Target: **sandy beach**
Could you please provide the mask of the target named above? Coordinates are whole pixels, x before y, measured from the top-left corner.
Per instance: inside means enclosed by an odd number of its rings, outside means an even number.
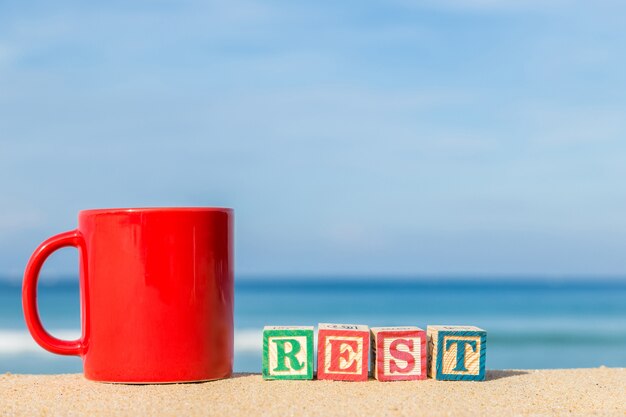
[[[241,416],[268,415],[434,415],[472,416],[483,415],[626,415],[626,368],[597,368],[597,369],[488,371],[486,382],[443,382],[433,381],[382,383],[374,380],[358,383],[322,381],[263,381],[259,374],[237,374],[231,379],[196,384],[138,385],[103,384],[88,381],[78,374],[54,375],[19,375],[5,374],[0,376],[0,416],[89,415],[99,416],[134,415],[192,416],[201,415]]]

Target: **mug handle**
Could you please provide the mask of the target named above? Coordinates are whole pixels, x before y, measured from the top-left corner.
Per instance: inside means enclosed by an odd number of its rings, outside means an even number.
[[[80,356],[84,353],[85,345],[83,338],[69,341],[59,339],[49,334],[43,327],[37,308],[37,283],[42,266],[48,257],[55,251],[64,247],[76,247],[82,259],[81,266],[84,277],[85,260],[84,239],[78,230],[57,234],[41,243],[31,256],[25,269],[22,293],[22,302],[26,324],[34,340],[42,347],[50,352],[62,355],[76,355]]]

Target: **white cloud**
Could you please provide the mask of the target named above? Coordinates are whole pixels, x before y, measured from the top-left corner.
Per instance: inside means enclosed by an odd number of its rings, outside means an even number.
[[[456,11],[490,12],[505,12],[534,11],[558,8],[571,4],[571,1],[563,0],[431,0],[421,1],[399,0],[399,3],[407,7],[418,8],[429,8]]]
[[[531,101],[520,104],[516,109],[512,109],[512,118],[517,117],[520,123],[525,126],[528,133],[528,140],[536,146],[546,148],[561,147],[567,145],[593,145],[597,147],[606,146],[620,146],[626,136],[626,120],[624,116],[626,109],[620,105],[600,104],[596,103],[590,104],[578,103],[572,104],[554,103],[543,101]]]
[[[44,226],[46,218],[45,214],[41,211],[32,207],[26,207],[16,208],[13,201],[8,201],[4,203],[13,206],[10,208],[6,206],[0,207],[0,233],[12,233],[23,230],[28,230]]]
[[[3,67],[9,66],[12,61],[14,57],[14,53],[12,49],[6,42],[1,42],[0,40],[0,69],[1,71]]]

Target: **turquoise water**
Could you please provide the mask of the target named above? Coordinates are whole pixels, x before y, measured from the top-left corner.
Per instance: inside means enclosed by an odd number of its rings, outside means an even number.
[[[487,367],[492,369],[529,368],[558,368],[612,366],[626,367],[626,281],[580,280],[575,281],[506,279],[429,280],[308,278],[304,279],[238,279],[236,288],[235,327],[235,371],[260,372],[261,328],[265,325],[315,325],[320,322],[352,323],[372,325],[416,325],[426,329],[426,324],[466,324],[481,327],[488,331]],[[19,285],[0,284],[0,372],[31,373],[79,372],[82,364],[78,358],[56,356],[44,351],[33,343],[23,325]],[[77,284],[41,285],[39,301],[44,324],[56,335],[70,337],[79,334],[79,298]]]

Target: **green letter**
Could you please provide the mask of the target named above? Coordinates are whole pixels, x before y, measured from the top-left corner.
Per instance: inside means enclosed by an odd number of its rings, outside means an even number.
[[[293,339],[271,339],[276,344],[277,354],[277,366],[273,371],[289,371],[290,369],[286,364],[286,359],[288,358],[290,362],[291,368],[296,371],[300,370],[304,367],[304,363],[300,363],[295,356],[300,352],[301,348],[300,344],[297,340]],[[291,350],[287,353],[285,346],[288,342],[291,346]]]

